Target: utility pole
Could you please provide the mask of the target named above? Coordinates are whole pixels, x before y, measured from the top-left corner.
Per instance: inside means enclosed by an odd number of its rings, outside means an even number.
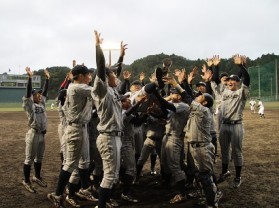
[[[275,94],[275,99],[277,102],[278,98],[278,84],[277,69],[277,59],[275,59],[275,87],[276,85],[275,91],[276,89]]]
[[[273,80],[271,76],[270,81],[271,79],[271,98],[272,96],[272,82]]]

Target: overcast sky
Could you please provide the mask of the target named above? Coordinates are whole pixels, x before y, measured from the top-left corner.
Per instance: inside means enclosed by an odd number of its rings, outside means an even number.
[[[128,44],[128,49],[124,60],[124,64],[130,64],[135,60],[150,55],[162,53],[179,55],[192,60],[199,58],[204,59],[218,53],[221,57],[228,58],[237,53],[242,54],[254,59],[268,53],[279,54],[279,0],[114,0],[4,0],[0,0],[0,73],[6,72],[10,69],[13,74],[24,73],[24,67],[29,66],[34,70],[55,66],[66,66],[71,67],[72,60],[76,59],[78,64],[84,63],[89,67],[96,67],[95,58],[95,45],[93,31],[98,29],[105,42],[116,42],[119,46],[121,40]],[[116,62],[120,51],[113,51],[112,62]],[[105,52],[107,61],[109,52]]]

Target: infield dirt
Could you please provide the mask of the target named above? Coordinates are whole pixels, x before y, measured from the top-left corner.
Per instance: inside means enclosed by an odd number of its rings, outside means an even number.
[[[242,177],[243,183],[239,189],[235,189],[231,188],[233,177],[219,186],[224,195],[219,204],[220,207],[225,207],[236,208],[279,207],[279,201],[279,128],[278,124],[279,118],[279,110],[266,110],[266,119],[260,119],[257,114],[251,114],[249,110],[244,111],[244,119],[245,137],[243,142],[244,164]],[[38,193],[34,194],[27,192],[21,183],[23,178],[22,168],[25,156],[25,135],[28,129],[27,124],[27,118],[24,112],[0,112],[0,172],[1,176],[0,185],[0,208],[17,208],[21,207],[28,208],[48,208],[53,207],[46,197],[47,193],[53,192],[55,189],[60,167],[59,146],[57,127],[59,120],[57,111],[48,111],[48,118],[49,122],[48,131],[46,135],[46,148],[45,157],[43,163],[42,174],[48,184],[48,188],[42,188],[35,184],[34,185]],[[154,183],[160,176],[150,176],[150,163],[148,162],[144,168],[144,175],[141,179],[141,184],[133,188],[140,201],[137,205],[132,205],[120,199],[120,188],[116,189],[114,198],[119,202],[121,207],[139,208],[140,207],[203,207],[198,205],[196,199],[190,199],[180,204],[174,205],[170,205],[168,201],[174,194],[174,190],[157,187]],[[215,169],[218,176],[220,172],[221,160],[219,156]],[[94,207],[94,203],[90,205],[83,202],[85,208]],[[234,172],[233,164],[229,165],[233,176]],[[34,173],[32,167],[31,175]],[[159,168],[157,164],[157,172]]]

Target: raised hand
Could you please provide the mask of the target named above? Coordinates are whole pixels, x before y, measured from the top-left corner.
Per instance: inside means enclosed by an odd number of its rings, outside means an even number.
[[[46,78],[47,79],[51,78],[50,77],[49,71],[46,69],[44,71]]]
[[[186,71],[183,67],[183,69],[181,69],[180,74],[179,72],[177,78],[179,83],[182,83],[186,78]]]
[[[130,72],[126,70],[123,72],[123,77],[125,80],[129,80],[131,76],[131,72]]]
[[[125,55],[125,51],[128,49],[127,46],[129,44],[123,44],[123,41],[121,41],[120,52],[120,56],[124,56]]]
[[[173,77],[165,76],[161,79],[167,84],[170,84],[175,87],[176,86],[179,84],[177,82]]]
[[[212,58],[208,58],[207,57],[206,62],[209,68],[210,67],[213,65],[213,59]]]
[[[206,82],[211,80],[213,75],[212,71],[210,70],[206,70],[203,74],[202,76],[201,74],[202,79]]]
[[[99,32],[96,30],[94,30],[95,37],[96,45],[101,45],[103,41],[104,40],[100,38],[101,33],[97,33]]]
[[[220,65],[219,64],[221,60],[219,57],[219,55],[214,55],[212,61],[213,59],[213,62],[214,66]]]
[[[233,56],[234,63],[237,65],[243,65],[243,59],[241,55],[237,54]],[[246,57],[245,60],[246,62]]]
[[[145,75],[144,72],[141,72],[139,76],[139,78],[141,82],[145,79]]]
[[[30,78],[31,77],[33,76],[33,72],[31,71],[30,67],[26,67],[25,70]]]

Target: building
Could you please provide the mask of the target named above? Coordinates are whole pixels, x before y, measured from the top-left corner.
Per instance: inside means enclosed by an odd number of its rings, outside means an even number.
[[[26,88],[28,80],[28,75],[19,75],[3,73],[4,74],[0,74],[0,103],[11,103],[22,102],[22,98],[26,93]],[[41,76],[37,75],[33,75],[32,78],[32,87],[35,88],[41,88]]]

